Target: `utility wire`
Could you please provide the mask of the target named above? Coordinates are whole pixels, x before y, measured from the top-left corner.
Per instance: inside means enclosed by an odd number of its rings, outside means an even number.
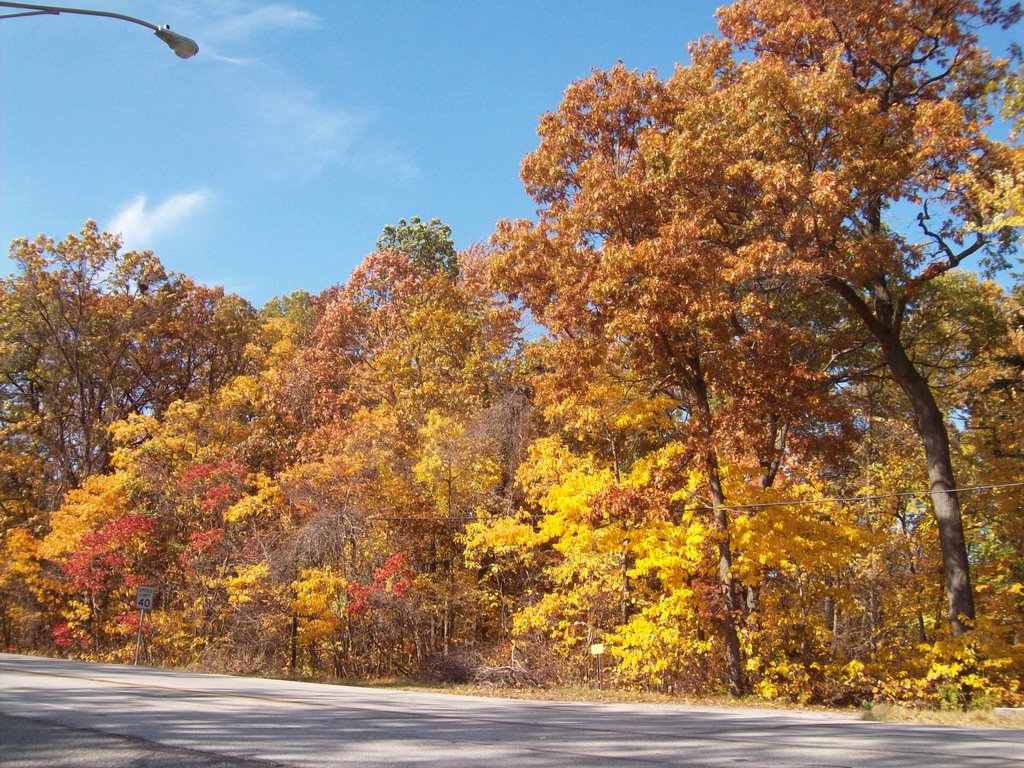
[[[770,508],[771,507],[873,501],[895,498],[927,496],[933,493],[963,493],[1024,487],[1024,482],[1014,482],[1001,484],[983,485],[933,491],[926,490],[897,492],[859,496],[828,497],[826,498],[727,505],[723,505],[717,509],[738,511],[748,509]],[[360,519],[378,521],[408,521],[467,522],[494,519],[490,516],[481,516],[474,514],[459,516],[435,516],[419,515],[397,516],[368,516]],[[701,506],[708,509],[715,509],[712,505],[705,502]]]
[[[746,504],[722,505],[717,509],[736,510],[785,506],[856,502],[880,500],[893,498],[926,496],[935,493],[960,493],[1011,488],[1024,486],[1024,482],[974,486],[931,491],[927,490],[896,492],[884,494],[876,494],[859,496],[832,497],[816,499],[781,501]],[[711,505],[704,505],[711,509]]]

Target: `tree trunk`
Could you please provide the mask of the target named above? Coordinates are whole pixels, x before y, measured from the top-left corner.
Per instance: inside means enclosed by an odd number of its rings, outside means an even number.
[[[626,548],[626,540],[624,540],[622,551],[620,555],[621,589],[620,612],[620,621],[622,625],[627,624],[629,619],[629,591],[628,558]]]
[[[723,627],[726,655],[726,672],[730,694],[734,696],[742,696],[745,689],[742,671],[742,664],[736,620],[738,609],[735,587],[731,573],[732,558],[730,537],[728,527],[728,512],[724,507],[725,500],[721,485],[717,460],[710,451],[706,459],[716,528],[718,532],[719,580],[724,610]]]
[[[905,305],[894,299],[883,276],[877,274],[863,284],[870,296],[870,306],[851,285],[835,277],[825,277],[825,282],[847,302],[880,344],[886,364],[894,380],[905,393],[914,415],[915,427],[924,447],[933,511],[939,532],[950,625],[954,635],[962,635],[976,616],[961,515],[944,416],[935,400],[928,383],[911,361],[900,337],[900,325]],[[875,205],[870,213],[874,232],[880,232],[880,206]]]
[[[293,612],[291,624],[290,643],[289,674],[294,676],[297,664],[297,650],[298,628],[298,615]]]
[[[714,445],[711,405],[706,385],[699,362],[694,361],[693,366],[692,390],[697,408],[705,423],[706,441],[704,460],[712,501],[713,516],[718,535],[719,573],[719,586],[723,604],[724,617],[722,622],[726,654],[726,672],[729,691],[732,696],[741,696],[745,693],[739,638],[736,623],[738,612],[738,602],[731,570],[732,563],[731,542],[729,531],[728,511],[725,507],[725,497],[721,482],[721,473]]]
[[[939,532],[950,624],[954,635],[960,635],[968,629],[968,622],[975,620],[975,608],[959,501],[950,452],[949,439],[943,413],[936,402],[927,382],[914,366],[896,332],[879,338],[887,364],[895,381],[905,393],[914,413],[916,429],[921,439],[925,453],[933,509]]]

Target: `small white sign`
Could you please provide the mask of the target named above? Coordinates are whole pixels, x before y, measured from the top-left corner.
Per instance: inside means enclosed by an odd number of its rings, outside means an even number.
[[[601,644],[592,644],[590,647],[591,654],[595,656],[603,655],[605,649],[604,644],[600,643]]]
[[[141,610],[152,610],[154,597],[154,591],[153,587],[145,586],[141,586],[137,588],[135,603],[135,608]]]

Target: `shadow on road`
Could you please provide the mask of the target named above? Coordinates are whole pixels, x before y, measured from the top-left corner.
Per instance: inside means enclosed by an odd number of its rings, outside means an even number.
[[[5,657],[2,669],[30,673],[8,676],[0,698],[0,710],[77,728],[96,729],[186,750],[197,750],[242,758],[235,762],[194,762],[187,765],[246,765],[245,759],[309,766],[477,766],[495,761],[504,766],[593,768],[610,765],[706,765],[869,766],[1012,766],[1024,768],[1024,731],[961,729],[870,723],[810,713],[611,704],[604,705],[487,699],[191,674],[102,665],[72,664],[55,673],[52,661]],[[59,758],[40,763],[13,763],[5,751],[3,765],[78,765]]]

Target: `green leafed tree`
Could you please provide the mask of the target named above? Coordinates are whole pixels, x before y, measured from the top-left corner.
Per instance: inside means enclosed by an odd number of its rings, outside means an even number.
[[[376,244],[379,251],[393,251],[403,254],[409,258],[410,264],[430,275],[442,270],[454,279],[459,274],[459,262],[450,227],[444,224],[436,217],[425,223],[418,217],[414,216],[407,222],[403,219],[399,220],[398,224],[386,226]]]

